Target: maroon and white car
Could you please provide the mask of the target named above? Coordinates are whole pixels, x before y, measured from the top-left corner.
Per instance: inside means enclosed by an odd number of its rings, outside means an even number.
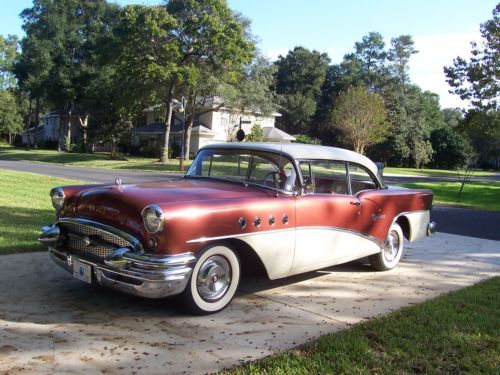
[[[56,187],[51,192],[52,202],[57,212],[57,221],[44,229],[39,240],[47,246],[54,261],[83,281],[98,284],[142,297],[159,298],[180,294],[189,310],[201,314],[219,311],[229,304],[237,289],[242,269],[260,262],[271,280],[367,257],[375,270],[391,270],[401,259],[404,237],[411,242],[434,232],[435,224],[429,221],[433,196],[432,191],[385,187],[379,177],[376,165],[366,157],[351,151],[337,148],[297,144],[255,143],[230,143],[207,146],[201,149],[184,178],[178,181],[123,185],[117,180],[115,184]]]

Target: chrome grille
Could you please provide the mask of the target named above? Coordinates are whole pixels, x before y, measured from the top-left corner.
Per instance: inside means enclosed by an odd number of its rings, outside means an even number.
[[[61,230],[62,235],[65,240],[65,249],[69,252],[89,258],[101,260],[105,258],[114,250],[121,247],[128,247],[132,248],[132,246],[129,242],[118,236],[91,226],[78,223],[63,222],[59,222],[59,226]]]

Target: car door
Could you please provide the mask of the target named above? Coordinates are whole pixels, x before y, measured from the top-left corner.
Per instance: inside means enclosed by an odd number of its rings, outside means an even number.
[[[356,259],[377,252],[380,247],[365,236],[370,230],[370,217],[374,209],[373,202],[358,198],[358,190],[353,193],[350,183],[348,163],[341,161],[301,161],[300,166],[304,186],[303,193],[296,198],[296,240],[295,255],[292,268],[293,273],[305,272]]]

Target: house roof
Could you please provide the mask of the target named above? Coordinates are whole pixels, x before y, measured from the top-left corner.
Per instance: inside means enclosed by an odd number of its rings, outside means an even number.
[[[264,139],[275,141],[294,141],[297,139],[296,138],[289,134],[277,128],[273,127],[264,127],[262,128],[264,135]]]

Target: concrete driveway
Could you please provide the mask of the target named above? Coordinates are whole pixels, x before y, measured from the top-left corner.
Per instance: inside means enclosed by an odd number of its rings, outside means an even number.
[[[46,253],[0,256],[0,373],[14,374],[91,373],[117,374],[122,373],[174,374],[211,372],[252,360],[301,344],[328,332],[334,332],[369,318],[473,284],[483,279],[500,275],[500,242],[439,233],[433,237],[408,246],[403,261],[397,269],[389,272],[375,272],[361,263],[339,266],[273,282],[260,278],[245,278],[238,294],[228,309],[216,314],[203,317],[187,316],[175,307],[175,299],[146,300],[112,292],[95,286],[90,287],[74,279],[50,261]]]

